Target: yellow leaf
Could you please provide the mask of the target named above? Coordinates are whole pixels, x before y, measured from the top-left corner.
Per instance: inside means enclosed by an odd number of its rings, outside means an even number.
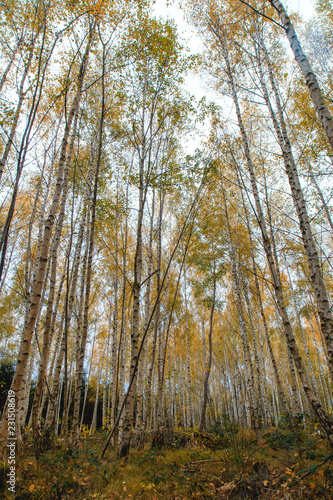
[[[35,486],[33,485],[35,484],[33,484],[29,486],[29,489],[31,492],[34,491]]]

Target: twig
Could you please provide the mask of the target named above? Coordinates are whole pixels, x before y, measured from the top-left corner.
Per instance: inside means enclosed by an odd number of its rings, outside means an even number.
[[[210,459],[195,461],[191,461],[187,463],[193,464],[197,464],[211,462],[217,462],[225,460],[226,459],[220,458],[218,459]]]
[[[244,0],[240,0],[240,2],[248,6],[249,7],[258,14],[263,17],[269,20],[281,28],[286,31],[286,28],[279,23],[277,22],[273,19],[261,12],[257,10],[251,5]]]
[[[309,475],[317,470],[318,468],[319,467],[323,465],[327,462],[333,459],[333,454],[329,454],[331,455],[326,456],[320,463],[316,464],[315,470],[312,466],[305,474],[304,474],[299,478],[300,482],[302,480]]]

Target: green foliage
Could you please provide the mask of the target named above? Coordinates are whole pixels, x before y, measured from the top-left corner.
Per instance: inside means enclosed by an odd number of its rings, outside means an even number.
[[[142,467],[148,466],[147,470],[144,471],[144,475],[146,476],[148,480],[157,486],[161,483],[164,484],[168,481],[173,480],[181,483],[185,480],[184,475],[181,473],[180,468],[176,462],[169,462],[163,463],[162,459],[166,457],[166,453],[159,448],[155,447],[147,450],[143,455],[142,459],[138,460],[138,466]]]
[[[212,425],[207,428],[207,432],[210,433],[214,434],[220,437],[224,437],[225,435],[225,430],[222,426],[222,422],[221,421],[217,421]]]
[[[40,460],[49,466],[55,464],[60,470],[64,471],[68,469],[68,462],[70,461],[71,465],[74,469],[79,470],[82,465],[82,460],[86,461],[89,464],[99,466],[101,465],[101,463],[98,452],[95,448],[93,448],[88,444],[84,449],[80,449],[68,447],[66,451],[61,453],[57,451],[51,450],[44,453],[40,458]]]
[[[277,428],[272,435],[268,440],[270,446],[273,450],[282,449],[286,449],[291,450],[300,443],[300,438],[298,434],[294,432],[287,431]]]
[[[148,462],[149,463],[155,464],[160,458],[165,456],[165,454],[161,449],[157,447],[154,447],[149,449],[144,453],[143,458],[139,460],[138,465],[144,464]]]
[[[274,432],[268,437],[267,441],[273,450],[283,449],[291,451],[294,450],[298,452],[299,456],[303,456],[309,460],[314,460],[321,457],[321,455],[318,451],[316,442],[314,437],[309,439],[308,430],[304,429],[304,420],[306,415],[300,414],[293,418],[287,417],[281,418],[278,426]]]
[[[223,438],[229,438],[234,437],[238,434],[240,427],[236,422],[231,421],[228,415],[222,415],[222,419],[215,422],[214,424],[207,428],[207,432],[215,435],[222,439]]]

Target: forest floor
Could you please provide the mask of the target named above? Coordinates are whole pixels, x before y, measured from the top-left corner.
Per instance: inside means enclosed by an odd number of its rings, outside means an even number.
[[[306,499],[333,499],[333,453],[325,438],[318,434],[316,425],[308,423],[304,425],[281,424],[278,428],[265,429],[257,433],[247,430],[238,429],[230,425],[211,427],[208,432],[200,433],[195,430],[186,431],[179,429],[169,430],[162,447],[146,447],[141,451],[133,450],[127,460],[117,460],[115,450],[108,450],[105,459],[99,459],[106,435],[97,433],[94,437],[84,436],[79,449],[61,449],[61,439],[56,448],[42,454],[38,460],[33,456],[32,447],[26,446],[24,453],[17,458],[17,477],[15,498],[23,500],[62,499],[146,500],[215,499],[281,499],[285,500]],[[2,486],[5,499],[13,498],[4,481],[5,471],[2,467]]]

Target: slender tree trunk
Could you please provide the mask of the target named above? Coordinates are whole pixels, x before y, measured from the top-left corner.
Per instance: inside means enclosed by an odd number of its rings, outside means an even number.
[[[115,390],[113,395],[112,404],[111,427],[113,429],[117,418],[117,414],[121,409],[124,397],[125,379],[125,364],[127,344],[126,319],[126,310],[127,274],[128,224],[128,201],[129,185],[127,182],[126,197],[126,205],[125,230],[123,248],[124,248],[122,270],[123,279],[122,290],[121,313],[121,320],[118,351],[115,384]],[[119,426],[119,438],[122,431],[122,419]]]
[[[211,306],[209,327],[208,342],[208,360],[206,366],[204,380],[204,388],[203,399],[199,429],[200,433],[204,430],[206,425],[206,412],[207,404],[209,397],[209,381],[211,373],[213,348],[212,346],[213,324],[214,311],[216,299],[216,288],[215,265],[214,261],[214,267],[213,290],[213,294]]]
[[[224,202],[224,206],[227,226],[229,245],[229,254],[231,265],[231,272],[238,317],[239,326],[241,337],[246,381],[245,382],[246,387],[245,392],[246,404],[245,402],[246,411],[247,425],[250,427],[254,425],[257,418],[254,407],[253,396],[254,396],[253,375],[251,377],[250,355],[243,308],[241,296],[241,290],[238,272],[237,271],[235,251],[229,219],[225,193],[223,184],[221,184],[222,194]]]
[[[65,321],[65,316],[67,313],[67,320],[66,325],[68,330],[69,329],[74,307],[74,303],[76,292],[81,258],[81,254],[84,236],[85,227],[89,222],[85,220],[85,216],[80,224],[76,246],[75,250],[72,276],[72,280],[71,284],[67,283],[67,287],[70,287],[67,310],[64,308],[61,321],[60,320],[59,337],[61,339],[59,351],[52,383],[52,389],[47,412],[43,432],[43,437],[44,441],[48,440],[54,426],[56,409],[55,401],[56,401],[59,388],[60,376],[65,352],[66,334],[63,328]],[[85,266],[83,266],[83,273],[85,276]],[[83,262],[87,262],[85,258]]]
[[[147,423],[146,417],[147,413],[146,409],[148,398],[147,399],[148,385],[150,394],[151,383],[149,383],[151,379],[152,373],[149,373],[148,378],[148,382],[144,380],[147,375],[148,374],[144,373],[145,369],[147,349],[147,341],[146,341],[143,348],[144,350],[139,365],[138,370],[137,393],[137,416],[134,437],[133,445],[139,447],[143,446],[145,437],[144,433]],[[155,190],[153,190],[152,201],[149,237],[148,258],[147,275],[145,299],[145,310],[143,326],[143,333],[146,329],[149,321],[151,301],[151,277],[153,266],[153,234],[154,224],[155,202]],[[145,401],[144,403],[143,396],[144,384],[145,386]]]
[[[255,372],[253,369],[253,376],[257,382],[257,392],[254,396],[256,399],[256,408],[257,412],[256,421],[256,428],[258,429],[262,426],[263,420],[264,407],[265,407],[263,399],[263,377],[264,375],[261,371],[258,350],[256,335],[256,330],[253,321],[253,313],[249,296],[247,283],[246,285],[243,278],[242,280],[242,285],[245,302],[247,308],[250,327],[252,334],[254,357]]]
[[[250,246],[251,250],[251,257],[256,291],[260,314],[264,330],[265,336],[275,377],[277,385],[278,393],[280,397],[282,404],[284,412],[287,413],[289,412],[288,406],[284,390],[282,384],[273,350],[268,329],[266,318],[264,311],[261,294],[258,276],[256,262],[255,263],[254,250],[253,243],[251,234],[248,213],[242,191],[242,200],[246,218],[246,223],[249,235]]]
[[[134,415],[134,408],[136,396],[136,363],[138,354],[139,332],[140,308],[140,294],[141,286],[142,264],[142,236],[143,216],[145,196],[144,194],[143,175],[144,161],[143,157],[141,161],[140,172],[139,208],[137,227],[137,238],[135,255],[134,260],[134,272],[133,295],[132,325],[131,338],[131,359],[130,380],[134,377],[133,383],[127,399],[122,429],[122,439],[118,449],[118,454],[119,458],[128,456],[130,447]]]
[[[156,436],[159,443],[163,442],[163,406],[164,401],[163,394],[165,375],[166,360],[167,356],[169,339],[170,330],[171,326],[173,313],[175,305],[180,283],[182,273],[185,262],[190,241],[192,236],[193,230],[193,226],[192,226],[186,243],[182,261],[179,272],[176,287],[170,312],[164,340],[164,346],[160,380],[159,381],[157,395],[157,431]]]
[[[159,435],[159,439],[163,440],[163,390],[159,389],[163,387],[163,362],[165,350],[165,340],[164,329],[161,323],[160,316],[161,318],[161,307],[160,300],[158,300],[155,315],[155,320],[157,324],[158,340],[158,348],[157,371],[158,376],[157,391],[157,409],[156,430]],[[164,194],[160,192],[159,214],[157,232],[157,259],[156,282],[157,293],[159,293],[161,280],[162,250],[162,226],[164,203]]]
[[[98,134],[98,147],[95,170],[94,179],[93,199],[91,205],[91,219],[89,241],[88,246],[87,273],[86,278],[84,304],[84,310],[82,328],[82,333],[80,337],[80,343],[77,355],[75,382],[74,411],[72,433],[72,445],[77,446],[79,441],[80,431],[79,414],[80,398],[82,385],[84,360],[88,333],[90,297],[92,273],[92,263],[94,248],[96,213],[97,198],[99,177],[103,146],[103,135],[105,111],[105,46],[103,46],[102,90],[102,102],[101,111]]]
[[[22,39],[20,38],[17,43],[13,51],[10,59],[4,71],[0,81],[0,92],[2,92],[2,90],[6,81],[8,74],[10,70],[15,59],[17,53],[19,49],[22,42]]]
[[[34,50],[35,40],[34,40],[30,49],[28,58],[22,77],[19,90],[19,98],[8,138],[4,151],[0,160],[0,183],[2,178],[4,168],[7,162],[13,143],[16,132],[17,127],[24,99],[26,93],[24,89],[25,84],[31,65],[34,54]],[[6,74],[4,74],[3,78],[6,78]],[[1,82],[2,86],[4,84]]]
[[[99,389],[100,385],[101,373],[103,371],[104,353],[103,351],[100,368],[98,371],[97,378],[96,391],[94,407],[92,419],[89,434],[91,435],[97,428],[97,414],[99,398]]]
[[[191,367],[190,344],[189,321],[188,307],[187,294],[187,288],[186,269],[184,269],[184,291],[185,313],[186,337],[186,376],[186,398],[187,420],[187,427],[193,428],[193,407],[192,390]]]

